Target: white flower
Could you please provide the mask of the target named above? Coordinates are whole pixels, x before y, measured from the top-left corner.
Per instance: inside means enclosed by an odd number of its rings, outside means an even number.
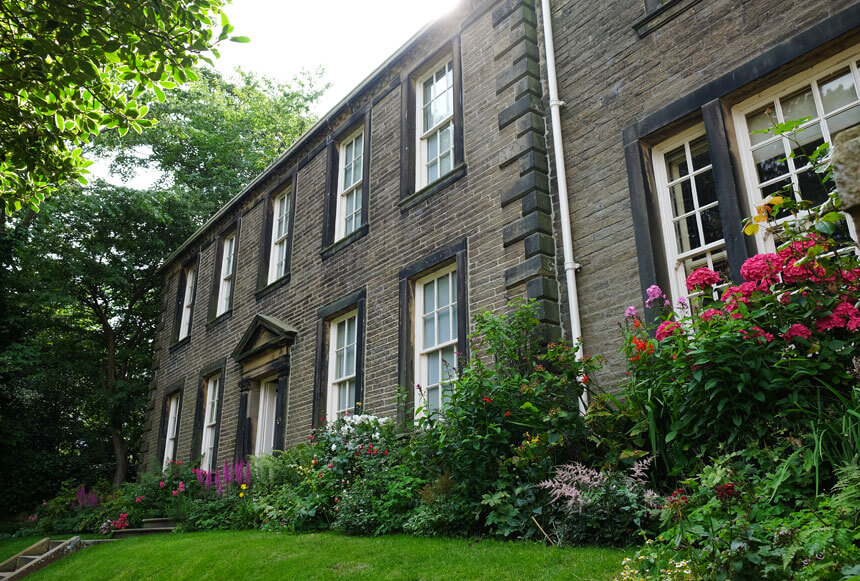
[[[336,444],[333,443],[331,447],[332,452],[336,451],[337,447]]]
[[[379,439],[380,435],[379,432],[374,432],[373,437],[374,440]]]

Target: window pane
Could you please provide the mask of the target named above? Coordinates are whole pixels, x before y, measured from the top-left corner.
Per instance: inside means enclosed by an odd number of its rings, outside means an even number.
[[[819,87],[823,109],[827,113],[857,100],[857,94],[855,89],[852,75],[849,69],[844,69],[819,81]]]
[[[458,306],[456,302],[451,306],[452,329],[451,338],[454,339],[458,337]]]
[[[826,201],[828,192],[835,186],[832,180],[826,185],[821,183],[819,176],[812,171],[805,171],[797,175],[801,197],[806,200],[810,200],[816,204],[820,204]]]
[[[423,89],[423,104],[428,104],[432,99],[433,78],[431,78],[424,82]]]
[[[435,132],[429,136],[427,140],[427,157],[428,161],[435,159],[438,155],[438,132]]]
[[[716,193],[713,175],[713,171],[709,170],[695,176],[696,189],[699,207],[702,207],[717,201]]]
[[[438,298],[438,307],[440,308],[449,304],[450,280],[450,276],[447,274],[440,277],[436,281],[437,290],[436,294]]]
[[[355,344],[348,346],[345,350],[345,366],[344,375],[353,375],[355,372]]]
[[[705,243],[708,244],[723,239],[723,232],[719,213],[719,209],[716,205],[701,212],[702,226],[703,226]]]
[[[423,317],[423,324],[424,328],[423,335],[423,348],[429,348],[436,345],[435,334],[435,317],[432,313]]]
[[[344,350],[338,349],[335,353],[335,366],[334,379],[336,380],[345,376],[346,374],[344,370]]]
[[[689,174],[689,169],[687,165],[686,153],[683,146],[668,153],[665,157],[668,179],[671,182]]]
[[[362,187],[358,186],[354,191],[353,196],[354,194],[354,208],[356,211],[361,209],[362,205]]]
[[[783,116],[786,121],[798,120],[806,117],[813,119],[817,117],[817,113],[811,88],[808,87],[798,93],[781,100],[781,104],[783,111]]]
[[[455,378],[456,363],[455,350],[454,346],[443,348],[442,353],[442,363],[441,376],[444,381],[449,381]]]
[[[427,166],[427,179],[428,183],[435,181],[439,176],[438,162],[434,162]]]
[[[433,351],[427,355],[427,386],[437,385],[440,381],[440,351]]]
[[[438,343],[443,343],[449,341],[451,338],[450,330],[451,316],[450,308],[444,308],[439,311],[437,315],[438,339]]]
[[[356,158],[361,157],[363,150],[363,132],[355,138],[355,147],[354,154]]]
[[[447,174],[451,169],[451,153],[446,153],[440,157],[440,175]]]
[[[345,189],[352,185],[352,169],[351,165],[347,164],[344,169],[344,187]]]
[[[456,270],[450,273],[451,283],[451,290],[452,302],[456,303],[457,299],[457,274]]]
[[[448,151],[451,147],[451,138],[453,129],[453,125],[449,122],[444,128],[440,130],[440,147],[439,145],[440,152]]]
[[[808,164],[807,154],[811,154],[816,148],[824,142],[821,130],[820,125],[817,123],[808,127],[804,130],[795,134],[795,140],[798,142],[792,144],[794,156],[794,165],[796,169],[800,169],[804,167]]]
[[[676,239],[679,253],[698,248],[701,244],[695,215],[691,215],[686,218],[683,218],[675,222]]]
[[[691,142],[690,145],[692,160],[694,170],[702,169],[703,168],[711,163],[706,137],[704,136]]]
[[[692,195],[692,189],[689,180],[685,180],[670,187],[669,192],[674,218],[694,210]]]
[[[352,317],[347,320],[347,344],[354,344],[356,341],[356,327],[357,317]]]
[[[346,321],[342,321],[338,323],[337,328],[336,346],[338,349],[342,349],[346,342]]]
[[[756,165],[759,181],[761,183],[785,174],[789,170],[786,161],[784,161],[785,153],[782,139],[781,139],[752,151]]]
[[[856,105],[830,118],[827,122],[828,128],[832,136],[845,129],[860,123],[860,105]]]
[[[431,281],[423,285],[423,310],[424,314],[432,313],[436,309],[435,294],[435,281]]]
[[[440,407],[439,389],[440,388],[436,387],[426,389],[427,399],[426,405],[428,413],[431,414],[439,411]]]
[[[361,157],[359,156],[355,161],[353,171],[354,173],[353,180],[351,183],[351,185],[359,182],[362,178],[362,173],[363,169],[361,163]]]
[[[794,195],[790,192],[783,191],[785,190],[783,189],[791,183],[787,179],[775,183],[765,187],[761,188],[762,196],[762,200],[772,195]]]
[[[753,146],[770,139],[772,135],[765,133],[757,133],[760,131],[765,131],[771,129],[777,121],[773,104],[769,104],[767,107],[760,110],[747,116],[747,122],[750,134],[750,141]]]

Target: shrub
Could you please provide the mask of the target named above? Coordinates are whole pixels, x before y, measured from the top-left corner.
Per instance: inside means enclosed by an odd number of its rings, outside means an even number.
[[[431,418],[424,422],[426,429],[436,432],[437,453],[442,469],[451,475],[457,496],[468,503],[468,514],[476,515],[474,532],[486,531],[503,536],[530,536],[536,533],[532,518],[542,513],[545,497],[535,485],[548,477],[554,464],[577,457],[586,433],[578,402],[598,367],[597,360],[588,357],[578,358],[577,350],[565,342],[547,343],[540,334],[535,302],[514,301],[510,314],[479,313],[475,318],[475,332],[470,337],[472,359],[462,370],[440,419]]]
[[[643,533],[653,532],[652,528],[656,523],[658,496],[647,484],[647,473],[653,456],[636,462],[628,474],[617,471],[601,472],[579,463],[572,463],[557,467],[553,478],[540,483],[541,487],[549,490],[551,503],[558,516],[553,523],[553,529],[561,545],[594,545],[625,546],[633,544],[635,539]]]

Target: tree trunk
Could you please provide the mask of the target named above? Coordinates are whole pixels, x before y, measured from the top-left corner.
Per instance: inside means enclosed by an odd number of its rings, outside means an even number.
[[[121,432],[121,427],[112,424],[110,429],[113,448],[116,460],[116,465],[115,472],[112,484],[115,488],[121,486],[126,480],[128,468],[127,451],[127,447]]]

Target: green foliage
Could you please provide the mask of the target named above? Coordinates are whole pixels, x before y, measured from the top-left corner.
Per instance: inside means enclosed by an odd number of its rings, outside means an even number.
[[[321,71],[298,74],[288,86],[238,69],[234,79],[225,79],[217,71],[207,68],[195,69],[196,80],[190,80],[182,90],[172,93],[169,100],[159,101],[153,95],[141,96],[158,124],[141,134],[130,134],[121,138],[115,133],[107,133],[94,143],[93,154],[112,158],[111,172],[129,179],[138,168],[163,171],[163,184],[171,184],[186,197],[194,197],[198,223],[207,218],[239,192],[316,122],[310,108],[329,85],[320,86]]]
[[[860,563],[857,527],[860,506],[855,495],[842,494],[810,500],[780,482],[786,471],[762,471],[756,464],[767,466],[773,460],[754,451],[719,458],[695,478],[684,481],[682,491],[666,500],[663,509],[664,530],[654,540],[650,540],[634,559],[626,561],[623,579],[745,579],[749,578],[782,579],[837,580],[846,578]],[[858,468],[853,465],[840,468],[840,490],[856,492]],[[809,478],[802,466],[794,465],[788,469],[790,480]]]
[[[102,131],[116,128],[121,135],[132,129],[138,133],[153,123],[146,118],[147,108],[138,98],[149,92],[164,100],[164,91],[195,77],[192,67],[210,51],[217,55],[213,45],[228,38],[232,28],[222,10],[224,0],[145,0],[127,3],[89,2],[68,3],[56,0],[41,0],[22,3],[4,0],[0,18],[0,49],[3,53],[0,132],[4,146],[0,164],[0,192],[7,214],[25,205],[35,209],[64,180],[82,179],[89,163],[82,155],[82,147]],[[233,37],[234,41],[246,41],[245,37]],[[220,24],[220,33],[212,32]]]
[[[64,478],[90,485],[113,474],[115,484],[134,474],[149,380],[162,280],[156,271],[165,257],[182,243],[221,202],[238,191],[240,184],[224,179],[225,169],[214,170],[178,153],[163,168],[172,187],[135,190],[98,181],[86,187],[67,184],[36,212],[29,210],[0,218],[0,436],[0,454],[17,468],[0,474],[0,485],[18,493],[4,496],[4,508],[10,511],[30,507],[56,494]],[[232,136],[239,135],[255,153],[237,174],[241,180],[271,162],[298,132],[313,121],[305,112],[317,93],[303,85],[294,91],[245,74],[241,83],[227,83],[215,73],[205,72],[165,110],[165,131],[153,128],[136,137],[134,144],[156,151],[171,139],[208,157],[220,157],[229,149],[232,156],[242,155]],[[109,131],[95,139],[100,154],[110,156],[123,143],[112,140]],[[213,188],[190,195],[187,189],[207,180],[235,190]],[[182,134],[168,131],[181,118],[189,130]],[[214,125],[217,119],[217,133],[190,130]],[[200,104],[209,101],[220,104],[218,111]],[[248,124],[256,137],[243,134]]]
[[[554,465],[575,456],[585,437],[585,427],[579,411],[579,399],[597,367],[597,361],[587,357],[578,361],[576,350],[567,343],[548,343],[540,336],[536,304],[513,302],[510,314],[479,313],[475,318],[475,332],[471,337],[471,360],[463,368],[440,418],[424,419],[426,429],[434,431],[437,448],[433,456],[442,471],[448,471],[455,484],[454,491],[470,504],[468,512],[476,516],[474,531],[486,530],[502,536],[530,536],[537,533],[532,518],[542,514],[544,500],[534,486],[549,475]]]

